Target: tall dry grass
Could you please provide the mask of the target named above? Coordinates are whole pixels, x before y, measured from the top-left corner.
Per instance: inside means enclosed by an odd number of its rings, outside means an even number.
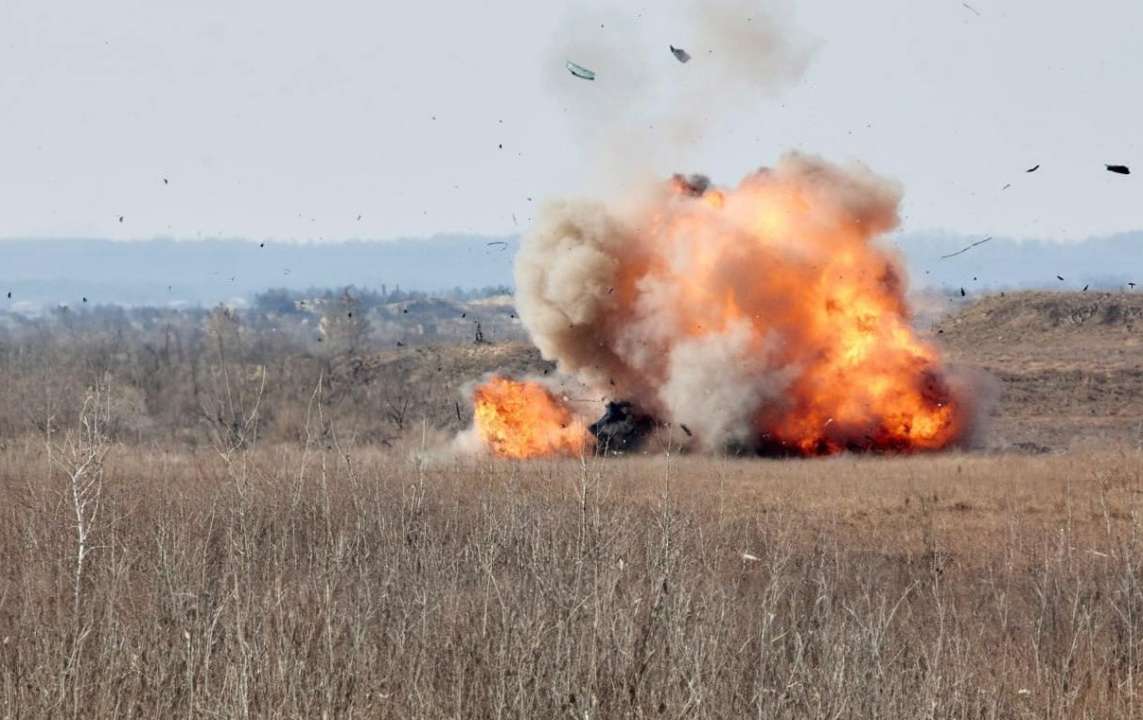
[[[739,718],[1107,718],[1139,715],[1143,596],[1140,592],[1140,453],[1104,451],[1053,457],[968,456],[775,462],[656,457],[529,463],[418,458],[420,439],[391,451],[349,447],[332,432],[314,433],[304,443],[171,451],[113,445],[101,459],[102,483],[78,585],[76,523],[66,467],[40,437],[13,441],[0,454],[0,717]]]

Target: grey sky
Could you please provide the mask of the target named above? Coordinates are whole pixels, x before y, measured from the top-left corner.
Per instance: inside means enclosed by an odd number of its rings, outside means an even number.
[[[94,235],[117,238],[224,236],[289,239],[408,236],[447,231],[502,233],[523,230],[540,198],[596,188],[599,145],[581,125],[594,112],[607,116],[608,80],[637,70],[662,87],[707,61],[695,28],[657,3],[540,3],[516,0],[482,3],[246,0],[57,2],[52,0],[0,0],[0,237]],[[817,48],[797,84],[779,93],[743,91],[741,101],[708,124],[695,144],[664,143],[665,128],[639,130],[658,151],[647,161],[655,172],[704,171],[725,184],[793,147],[838,160],[858,159],[904,184],[906,228],[1067,239],[1143,227],[1143,3],[1133,0],[1074,3],[1014,0],[953,0],[801,0],[789,17],[799,36]],[[572,57],[599,73],[596,85],[573,78],[562,69],[561,46],[599,47],[607,65]],[[682,66],[667,52],[669,43],[689,49],[695,60]],[[1139,166],[1129,178],[1104,172],[1104,162]]]

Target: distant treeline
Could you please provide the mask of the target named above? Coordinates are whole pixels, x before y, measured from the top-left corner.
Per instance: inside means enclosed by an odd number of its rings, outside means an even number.
[[[411,291],[401,290],[399,283],[391,289],[383,283],[379,289],[349,287],[338,290],[326,288],[311,288],[304,290],[284,288],[273,288],[255,294],[251,303],[253,310],[265,313],[305,313],[305,302],[320,301],[327,302],[340,299],[348,292],[361,310],[368,311],[384,306],[399,303],[436,301],[440,300],[463,303],[483,299],[512,295],[512,288],[504,285],[483,287],[474,289],[457,287],[444,291],[437,292]]]
[[[311,395],[320,384],[333,411],[359,420],[362,437],[383,440],[404,429],[405,421],[430,403],[454,416],[452,391],[438,382],[418,388],[407,374],[420,371],[415,362],[384,372],[371,358],[384,350],[406,355],[426,346],[468,346],[523,339],[525,334],[504,287],[434,293],[408,292],[396,287],[361,291],[352,288],[303,290],[276,289],[258,293],[246,307],[182,308],[127,307],[79,302],[79,306],[59,306],[37,313],[0,312],[0,442],[32,433],[52,433],[74,418],[91,388],[109,384],[116,405],[117,431],[122,439],[200,443],[219,432],[236,432],[254,402],[259,405],[262,436],[293,439]]]

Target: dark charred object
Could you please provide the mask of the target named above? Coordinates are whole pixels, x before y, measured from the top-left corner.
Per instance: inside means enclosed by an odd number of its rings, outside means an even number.
[[[608,402],[603,416],[587,428],[597,438],[597,448],[600,453],[612,452],[617,453],[633,451],[639,448],[656,425],[652,417],[641,412],[630,401]]]
[[[676,174],[672,176],[671,182],[676,190],[685,195],[693,197],[701,197],[710,186],[710,180],[705,176],[698,174],[693,174],[686,176],[680,174]]]

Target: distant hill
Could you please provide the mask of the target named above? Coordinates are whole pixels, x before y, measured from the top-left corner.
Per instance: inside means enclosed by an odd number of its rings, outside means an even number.
[[[13,292],[13,309],[81,303],[83,296],[98,304],[155,305],[208,305],[245,298],[269,288],[303,289],[354,286],[371,289],[441,291],[459,288],[467,289],[512,283],[512,261],[518,242],[514,237],[438,236],[432,238],[385,241],[353,241],[317,244],[267,243],[233,240],[119,242],[97,239],[0,240],[0,310],[7,291]]]
[[[921,288],[958,290],[963,287],[968,293],[1007,289],[1046,289],[1079,290],[1088,285],[1092,289],[1120,289],[1135,281],[1143,287],[1143,230],[1070,243],[995,238],[952,257],[943,258],[985,238],[933,233],[901,234],[890,242],[906,256],[912,287]]]
[[[181,241],[163,239],[125,243],[99,239],[0,239],[0,309],[25,309],[81,302],[84,297],[97,304],[152,305],[208,305],[245,299],[267,288],[333,288],[349,285],[378,290],[396,288],[431,292],[512,284],[512,261],[519,243],[518,237],[445,235],[419,239],[317,243],[260,243],[236,239]],[[886,241],[905,256],[912,288],[957,292],[963,287],[969,295],[1010,288],[1120,289],[1128,282],[1143,282],[1143,231],[1067,244],[997,238],[948,259],[941,258],[983,238],[933,233],[900,234]],[[13,292],[13,300],[4,305],[8,291]]]

